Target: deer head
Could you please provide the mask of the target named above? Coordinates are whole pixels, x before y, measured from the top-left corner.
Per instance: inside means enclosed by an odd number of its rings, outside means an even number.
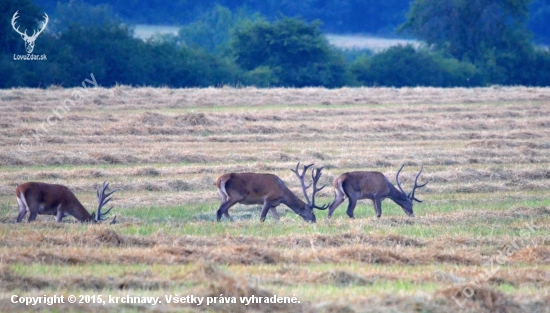
[[[18,11],[16,11],[12,18],[11,23],[11,24],[13,28],[17,33],[21,35],[22,38],[25,42],[25,48],[28,54],[32,53],[35,45],[35,41],[37,38],[45,28],[49,20],[48,14],[44,13],[44,18],[45,20],[43,24],[41,29],[37,32],[36,30],[33,30],[33,35],[29,36],[27,34],[27,29],[23,32],[19,31],[19,26],[16,27],[16,19],[19,18],[18,13]]]
[[[312,213],[313,209],[325,210],[328,208],[328,204],[323,205],[325,206],[320,207],[315,204],[315,197],[317,193],[327,186],[325,185],[319,188],[318,189],[317,184],[322,174],[321,172],[323,167],[313,169],[311,173],[312,177],[312,183],[306,186],[305,179],[305,175],[307,171],[314,164],[306,165],[304,166],[301,174],[298,173],[300,162],[298,162],[295,169],[291,169],[299,179],[300,181],[306,205]],[[313,187],[311,201],[310,200],[307,191],[308,187]]]
[[[414,181],[414,185],[411,192],[407,194],[403,189],[399,180],[399,175],[401,171],[404,166],[404,164],[403,164],[396,174],[396,182],[399,189],[404,195],[406,195],[409,200],[409,205],[403,207],[403,208],[409,215],[413,214],[412,208],[413,200],[418,202],[421,203],[422,201],[416,198],[415,195],[415,191],[419,188],[421,188],[425,186],[428,182],[427,180],[424,184],[419,185],[418,183],[418,179],[423,169],[423,164],[420,170],[417,174]]]

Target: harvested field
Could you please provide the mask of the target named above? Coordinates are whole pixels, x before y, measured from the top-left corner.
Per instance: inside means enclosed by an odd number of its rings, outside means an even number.
[[[500,87],[462,89],[413,88],[273,89],[237,88],[175,89],[117,87],[109,89],[22,89],[0,90],[0,175],[0,312],[33,311],[135,312],[139,311],[306,312],[550,312],[550,88]],[[236,221],[214,222],[220,199],[213,182],[225,172],[267,172],[276,174],[300,197],[300,184],[290,170],[298,161],[325,166],[321,182],[330,185],[319,193],[318,204],[333,201],[332,180],[346,171],[381,170],[393,183],[400,164],[405,164],[401,177],[405,190],[410,189],[418,169],[424,164],[421,180],[430,182],[416,194],[424,202],[414,205],[415,217],[410,219],[392,200],[383,201],[381,218],[376,220],[371,201],[359,201],[353,221],[346,216],[346,200],[328,221],[326,211],[316,211],[317,224],[308,224],[282,204],[278,209],[281,219],[278,223],[270,216],[261,224],[259,206],[235,205],[229,212]],[[96,208],[95,190],[105,179],[117,190],[112,201],[118,224],[82,225],[70,216],[57,224],[53,216],[41,216],[33,223],[16,224],[17,206],[13,189],[27,180],[66,184],[91,212]],[[12,303],[13,295],[24,297],[102,295],[102,299],[133,297],[158,297],[160,304],[97,303],[97,298],[82,303],[26,306]],[[214,304],[169,303],[168,298],[189,296],[218,299]],[[255,297],[292,297],[300,303],[242,303]]]

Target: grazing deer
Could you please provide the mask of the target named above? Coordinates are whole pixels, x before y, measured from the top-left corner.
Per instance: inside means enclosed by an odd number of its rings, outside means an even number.
[[[402,208],[407,215],[414,217],[413,208],[413,201],[422,202],[415,197],[415,191],[419,188],[424,187],[428,182],[418,186],[418,179],[422,171],[423,165],[415,178],[414,185],[411,193],[407,194],[403,189],[399,181],[399,175],[404,165],[404,163],[397,173],[396,180],[399,190],[397,190],[383,174],[379,172],[369,172],[361,171],[344,173],[334,180],[335,198],[329,208],[328,217],[330,218],[337,207],[348,197],[349,199],[347,214],[350,218],[354,218],[353,212],[358,199],[369,199],[373,201],[375,211],[378,219],[382,215],[381,203],[385,198],[389,198],[402,207]]]
[[[28,211],[30,214],[28,222],[34,221],[38,214],[45,215],[56,215],[57,222],[61,222],[65,216],[70,215],[82,222],[88,222],[97,223],[105,220],[107,214],[111,211],[112,207],[105,212],[101,212],[101,209],[111,200],[111,196],[116,190],[106,193],[105,192],[109,185],[105,180],[103,184],[97,191],[98,204],[97,213],[90,214],[70,190],[66,186],[55,184],[50,184],[38,182],[29,182],[19,185],[16,189],[16,195],[19,207],[19,213],[16,221],[20,223]],[[115,217],[111,223],[115,223]]]
[[[319,207],[315,204],[315,194],[326,186],[317,189],[317,183],[321,175],[322,167],[312,170],[312,178],[313,182],[307,187],[304,180],[306,172],[313,164],[308,165],[303,168],[301,175],[298,173],[299,163],[293,171],[300,180],[304,197],[306,202],[303,201],[287,188],[284,182],[278,176],[271,174],[245,173],[231,173],[225,174],[219,177],[216,183],[222,202],[217,212],[217,221],[221,220],[222,215],[225,215],[228,219],[232,220],[227,211],[235,204],[239,203],[247,205],[262,204],[263,206],[260,219],[263,223],[265,219],[268,211],[270,211],[276,220],[280,219],[275,208],[281,203],[287,206],[299,215],[306,221],[311,222],[317,222],[313,210],[314,208],[324,210],[328,207],[327,206]],[[306,190],[313,185],[313,189],[311,201],[310,201]]]

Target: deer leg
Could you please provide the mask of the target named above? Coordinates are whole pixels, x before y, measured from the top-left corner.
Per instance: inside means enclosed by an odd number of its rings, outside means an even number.
[[[27,210],[26,206],[22,200],[18,197],[17,198],[19,209],[19,213],[17,217],[17,223],[20,223],[26,214]]]
[[[28,208],[30,215],[28,219],[28,222],[30,222],[35,220],[39,212],[43,212],[44,210],[44,204],[40,204],[36,203],[32,204],[31,202],[31,204]],[[28,201],[27,204],[28,206]]]
[[[347,215],[352,219],[354,219],[354,211],[357,201],[357,199],[353,198],[349,198],[349,202],[347,210]]]
[[[340,192],[336,191],[335,194],[335,198],[332,204],[330,205],[328,214],[328,218],[331,218],[332,215],[335,210],[345,199],[345,195]]]
[[[219,222],[221,219],[222,215],[225,215],[228,219],[232,221],[232,218],[229,216],[228,211],[230,207],[237,203],[237,201],[235,200],[228,199],[228,201],[222,203],[217,211],[217,221]]]
[[[276,206],[272,206],[270,209],[271,214],[272,214],[275,219],[275,220],[279,221],[280,218],[279,217],[278,213],[276,209]]]
[[[228,213],[228,209],[230,208],[227,208],[223,213],[223,214],[226,218],[232,222],[233,220],[233,219]]]
[[[23,219],[26,214],[26,210],[22,211],[20,210],[18,215],[17,218],[17,223],[20,223]]]
[[[219,189],[218,191],[221,198],[222,203],[226,202],[226,200],[227,202],[229,198],[228,195],[224,194],[226,193],[224,192],[223,191]]]
[[[377,218],[380,218],[382,213],[381,210],[381,199],[377,198],[376,197],[373,201],[374,209],[375,209]]]
[[[38,210],[31,210],[30,213],[30,215],[28,219],[28,222],[31,222],[35,220],[38,214]]]
[[[57,212],[56,213],[56,222],[61,222],[64,216],[63,212],[58,208]]]
[[[271,203],[265,201],[262,209],[260,218],[261,222],[264,222],[266,217],[267,213],[272,207]]]

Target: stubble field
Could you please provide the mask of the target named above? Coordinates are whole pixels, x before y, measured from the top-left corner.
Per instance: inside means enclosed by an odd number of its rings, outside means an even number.
[[[550,296],[550,89],[515,87],[459,89],[410,88],[279,89],[231,88],[181,89],[118,87],[112,88],[65,89],[61,88],[0,90],[0,294],[0,311],[56,311],[110,312],[115,311],[338,312],[550,312]],[[278,223],[269,214],[264,224],[259,221],[260,207],[236,205],[229,212],[236,221],[214,222],[220,199],[213,182],[225,172],[265,172],[277,174],[300,197],[299,183],[290,170],[298,161],[325,167],[321,181],[328,185],[320,194],[318,204],[330,203],[333,197],[332,180],[348,170],[379,170],[395,183],[395,171],[404,163],[403,186],[408,191],[419,168],[425,165],[421,180],[430,182],[416,194],[424,203],[414,205],[415,217],[410,218],[391,200],[382,202],[382,217],[376,220],[371,201],[359,201],[353,221],[346,216],[346,200],[328,221],[326,211],[316,211],[317,224],[308,224],[282,204],[278,209],[281,219]],[[113,202],[117,225],[82,225],[70,216],[58,224],[53,216],[41,216],[33,223],[15,224],[18,209],[13,189],[26,180],[65,184],[91,212],[96,208],[95,190],[105,179],[117,190]],[[61,295],[91,296],[84,303],[28,306],[12,303],[13,298]],[[217,303],[206,305],[166,303],[169,296],[189,296],[218,298]],[[301,303],[243,304],[239,299],[253,296],[293,298]],[[109,297],[160,297],[157,305],[109,303]],[[221,295],[238,303],[218,303]]]

